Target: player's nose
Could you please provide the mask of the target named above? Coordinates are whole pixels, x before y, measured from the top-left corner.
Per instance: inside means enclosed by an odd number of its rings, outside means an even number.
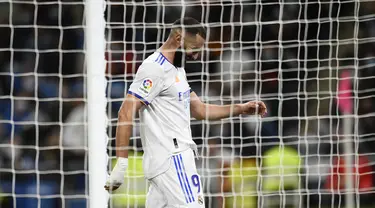
[[[193,53],[193,55],[192,56],[194,60],[197,60],[199,56],[199,53]]]

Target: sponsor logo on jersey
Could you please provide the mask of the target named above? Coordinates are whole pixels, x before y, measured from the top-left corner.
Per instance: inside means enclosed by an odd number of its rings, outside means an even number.
[[[184,105],[185,110],[186,109],[189,109],[190,107],[189,108],[190,104],[190,89],[184,92],[179,92],[178,95],[179,101],[182,101]]]
[[[182,101],[186,99],[190,98],[190,89],[184,92],[180,92],[178,93],[179,101]]]
[[[143,80],[141,85],[139,89],[143,94],[148,95],[153,86],[153,83],[151,79],[149,78],[147,78]]]

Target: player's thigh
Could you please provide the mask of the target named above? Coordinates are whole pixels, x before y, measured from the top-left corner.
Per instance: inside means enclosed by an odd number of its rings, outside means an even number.
[[[191,150],[189,150],[173,156],[171,162],[171,166],[168,171],[154,178],[153,181],[162,191],[167,201],[167,207],[182,208],[200,208],[204,207],[204,200],[202,192],[202,187],[200,177],[197,173],[196,169],[195,164],[194,156]]]
[[[165,196],[161,190],[159,188],[153,181],[150,181],[150,184],[148,192],[146,198],[146,208],[162,208],[166,207],[167,203]]]

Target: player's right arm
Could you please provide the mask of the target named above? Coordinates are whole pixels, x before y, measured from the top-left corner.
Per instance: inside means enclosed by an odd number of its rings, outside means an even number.
[[[116,133],[116,156],[119,158],[128,158],[128,150],[127,148],[129,144],[129,138],[130,140],[133,124],[133,120],[135,115],[143,105],[142,101],[130,94],[128,94],[122,104],[118,114],[118,121]]]
[[[124,100],[119,111],[118,116],[118,121],[116,133],[116,150],[117,162],[106,184],[105,189],[108,190],[115,190],[120,187],[124,180],[124,176],[128,165],[128,148],[132,130],[133,126],[132,124],[134,119],[135,115],[143,105],[142,101],[130,94],[128,94]]]
[[[152,102],[154,98],[158,96],[164,86],[163,71],[158,64],[147,63],[146,64],[142,64],[137,73],[133,82],[130,86],[127,95],[122,104],[118,114],[118,123],[116,133],[116,150],[117,162],[111,173],[109,178],[106,183],[105,190],[116,190],[123,183],[125,174],[128,164],[128,148],[133,126],[133,119],[142,106],[147,106]]]

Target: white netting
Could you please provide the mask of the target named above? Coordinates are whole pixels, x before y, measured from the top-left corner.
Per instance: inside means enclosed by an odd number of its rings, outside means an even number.
[[[205,47],[205,55],[199,62],[188,62],[185,67],[191,88],[207,103],[226,104],[258,99],[265,101],[269,109],[267,117],[261,120],[243,117],[211,122],[192,120],[192,133],[202,156],[197,165],[203,181],[207,207],[288,207],[290,203],[296,207],[344,207],[347,196],[354,196],[355,207],[372,207],[374,194],[375,124],[375,51],[375,1],[229,1],[113,1],[107,1],[106,18],[107,61],[109,133],[110,138],[109,155],[114,158],[113,150],[117,111],[140,63],[166,40],[172,22],[183,16],[190,16],[205,24],[209,39]],[[85,207],[88,199],[88,180],[85,103],[86,99],[86,81],[84,59],[84,3],[80,1],[24,1],[0,1],[0,207]],[[144,207],[147,188],[140,165],[142,152],[139,137],[139,120],[136,120],[131,144],[132,148],[128,179],[121,189],[111,196],[110,207]],[[355,190],[345,190],[349,179],[345,176],[346,152],[352,153]],[[352,127],[346,126],[344,111],[353,108]],[[345,148],[345,138],[354,141],[352,149]]]
[[[85,88],[83,16],[84,6],[83,1],[0,1],[0,49],[0,149],[0,207],[84,207],[88,196],[87,181],[87,160],[85,97]]]

